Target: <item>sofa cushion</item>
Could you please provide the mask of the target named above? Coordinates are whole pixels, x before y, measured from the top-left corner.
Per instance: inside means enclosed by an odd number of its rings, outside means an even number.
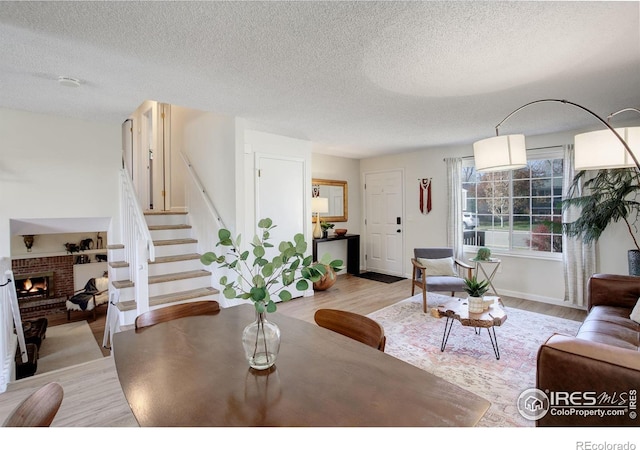
[[[629,318],[630,310],[625,308],[610,306],[599,305],[593,307],[580,328],[576,337],[582,339],[614,346],[638,351],[640,346],[640,325]]]

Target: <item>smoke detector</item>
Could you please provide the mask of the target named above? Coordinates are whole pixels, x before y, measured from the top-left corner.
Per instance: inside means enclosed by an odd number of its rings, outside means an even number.
[[[59,76],[58,79],[59,84],[66,87],[79,87],[80,85],[80,80],[74,78],[63,76]]]

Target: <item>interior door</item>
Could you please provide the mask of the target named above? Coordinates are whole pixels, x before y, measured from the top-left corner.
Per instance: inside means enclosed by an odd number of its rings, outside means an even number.
[[[170,110],[168,105],[149,102],[149,107],[142,112],[140,128],[141,140],[139,160],[144,170],[141,177],[141,182],[137,186],[139,197],[144,208],[150,210],[167,210],[169,205],[165,204],[167,172],[169,169],[165,162],[170,159],[167,155],[170,143],[170,122],[168,114]]]
[[[365,174],[365,270],[399,276],[403,276],[403,228],[404,220],[403,207],[404,203],[403,192],[403,174],[401,170],[390,170],[392,171],[378,172]]]
[[[307,216],[305,212],[305,198],[310,197],[310,183],[305,183],[305,161],[301,159],[256,153],[256,222],[264,218],[271,218],[276,226],[272,231],[270,241],[274,246],[271,254],[267,253],[268,259],[272,258],[277,251],[279,243],[284,240],[291,241],[296,233],[305,233],[305,227]],[[302,291],[294,293],[295,289],[288,289],[294,297],[303,295]]]
[[[122,127],[122,153],[123,165],[127,170],[132,180],[134,179],[134,159],[133,150],[134,146],[133,139],[133,118],[129,118],[123,122]]]

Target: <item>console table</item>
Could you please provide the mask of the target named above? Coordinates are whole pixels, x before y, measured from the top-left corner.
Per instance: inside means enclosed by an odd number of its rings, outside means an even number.
[[[312,249],[314,261],[317,261],[318,255],[317,249],[318,243],[325,242],[331,242],[341,240],[347,240],[347,259],[346,264],[347,272],[351,274],[358,275],[360,272],[360,265],[359,261],[360,255],[360,235],[351,234],[347,234],[342,236],[331,236],[324,238],[313,239]]]

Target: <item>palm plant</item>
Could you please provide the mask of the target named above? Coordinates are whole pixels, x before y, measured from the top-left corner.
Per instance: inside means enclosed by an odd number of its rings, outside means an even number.
[[[613,169],[609,170],[600,170],[592,179],[587,179],[587,171],[581,171],[576,174],[569,189],[567,197],[562,203],[563,210],[576,206],[582,213],[576,221],[562,224],[564,234],[570,237],[581,237],[586,244],[597,241],[608,225],[613,222],[623,221],[630,235],[637,250],[640,251],[640,247],[635,236],[637,229],[635,225],[640,213],[640,203],[637,199],[640,192],[640,185],[638,178],[638,172],[634,169]]]

